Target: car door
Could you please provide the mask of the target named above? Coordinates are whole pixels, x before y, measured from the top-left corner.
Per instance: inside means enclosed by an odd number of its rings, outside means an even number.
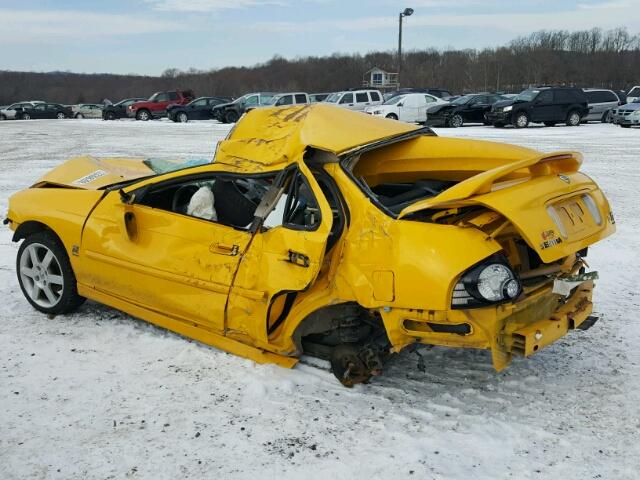
[[[45,108],[46,108],[45,104],[36,104],[31,107],[25,107],[24,112],[29,114],[32,119],[40,119],[45,118]]]
[[[356,92],[355,95],[355,107],[354,109],[358,111],[364,111],[366,107],[370,106],[371,104],[368,92],[364,91],[365,92]]]
[[[604,117],[605,113],[616,106],[617,106],[617,97],[611,92],[600,90],[595,91],[585,91],[588,101],[589,112],[587,118],[589,120],[599,121]]]
[[[208,118],[208,113],[212,107],[209,104],[209,99],[204,98],[199,100],[198,100],[191,103],[188,108],[187,114],[190,119],[196,119],[198,120]]]
[[[554,121],[564,121],[567,116],[569,108],[574,100],[572,95],[570,91],[561,89],[553,91],[554,101]]]
[[[464,112],[464,116],[466,121],[473,123],[479,123],[483,120],[485,111],[489,105],[488,97],[483,95],[484,96],[477,96],[468,103]]]
[[[284,95],[278,99],[275,105],[276,106],[282,106],[293,105],[294,101],[293,95],[288,94],[290,95]]]
[[[348,93],[344,93],[338,103],[340,107],[346,108],[352,110],[357,110],[357,108],[354,102],[354,94],[351,92],[346,92]]]
[[[166,93],[161,93],[156,97],[155,102],[150,103],[150,108],[154,113],[158,114],[162,114],[166,113],[166,109],[169,104],[172,103],[171,100],[170,93],[164,92]],[[179,98],[175,92],[172,92],[175,100]]]
[[[214,203],[215,218],[205,218],[197,210],[189,211],[194,196],[200,189],[216,191],[217,185],[227,185],[232,181],[222,173],[224,166],[210,165],[204,174],[185,173],[177,177],[173,174],[127,188],[123,199],[120,192],[112,191],[99,203],[86,221],[79,253],[77,277],[80,283],[101,293],[197,326],[219,333],[225,330],[225,308],[233,278],[252,236],[247,227],[222,222],[229,218],[221,207],[241,209],[241,204],[216,193]],[[187,209],[182,208],[188,199]],[[202,201],[196,207],[202,209]]]
[[[419,114],[419,110],[421,106],[423,107],[425,106],[424,99],[422,95],[414,94],[410,94],[405,97],[403,101],[398,103],[399,119],[406,122],[416,122],[418,118]]]
[[[52,119],[56,118],[56,106],[52,104],[39,104],[35,106],[38,107],[42,106],[44,108],[40,109],[36,108],[38,112],[39,116],[36,118],[47,119]]]
[[[310,103],[308,96],[305,94],[295,94],[295,103],[298,104],[306,104]]]
[[[333,223],[333,215],[331,209],[315,179],[303,163],[296,168],[289,170],[274,187],[271,197],[259,207],[270,212],[265,217],[263,228],[257,231],[240,263],[230,294],[227,313],[229,333],[238,337],[248,337],[267,344],[269,334],[281,323],[299,293],[312,285],[320,270],[323,260],[328,237]]]
[[[379,92],[375,91],[369,91],[369,95],[371,100],[371,104],[372,106],[381,105],[383,102],[382,98]]]
[[[560,121],[560,116],[559,109],[554,99],[554,93],[550,90],[542,90],[531,103],[531,110],[530,121],[535,122],[539,122]]]

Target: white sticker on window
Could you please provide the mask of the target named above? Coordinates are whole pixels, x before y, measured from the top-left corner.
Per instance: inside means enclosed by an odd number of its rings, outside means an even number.
[[[74,184],[78,184],[82,185],[87,184],[103,176],[107,175],[107,172],[103,170],[97,170],[93,172],[72,182]]]

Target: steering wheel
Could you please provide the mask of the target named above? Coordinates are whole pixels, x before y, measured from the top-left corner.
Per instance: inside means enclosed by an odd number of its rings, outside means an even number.
[[[189,184],[191,185],[184,185],[179,187],[175,193],[172,200],[172,211],[178,213],[185,213],[191,196],[197,192],[199,188],[197,185]]]

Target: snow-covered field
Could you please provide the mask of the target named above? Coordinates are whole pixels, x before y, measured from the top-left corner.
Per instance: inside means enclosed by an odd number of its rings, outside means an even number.
[[[192,342],[102,306],[88,302],[76,314],[50,319],[34,311],[22,297],[14,271],[16,247],[7,228],[0,230],[0,454],[0,479],[273,479],[543,479],[640,479],[640,253],[640,131],[599,124],[578,127],[532,128],[522,130],[467,127],[455,130],[438,129],[439,134],[504,141],[545,150],[575,149],[585,153],[584,170],[600,183],[613,205],[618,225],[618,234],[590,249],[589,265],[600,273],[595,302],[601,321],[588,331],[576,331],[528,360],[516,359],[510,368],[499,374],[493,371],[488,352],[421,347],[419,354],[406,352],[392,359],[383,376],[351,390],[341,387],[329,371],[303,364],[291,370],[259,365]],[[189,123],[73,120],[0,122],[0,211],[5,212],[9,195],[31,184],[47,170],[73,155],[165,157],[212,157],[216,143],[229,129],[212,122]]]

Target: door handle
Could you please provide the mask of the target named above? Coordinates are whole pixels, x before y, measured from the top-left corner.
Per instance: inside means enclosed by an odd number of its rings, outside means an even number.
[[[209,248],[211,253],[225,254],[227,255],[234,256],[238,255],[239,251],[239,246],[236,244],[231,245],[218,242],[216,243],[212,243]]]
[[[288,256],[286,260],[287,261],[295,265],[307,268],[310,266],[310,260],[308,256],[302,253],[291,250],[288,251]]]

